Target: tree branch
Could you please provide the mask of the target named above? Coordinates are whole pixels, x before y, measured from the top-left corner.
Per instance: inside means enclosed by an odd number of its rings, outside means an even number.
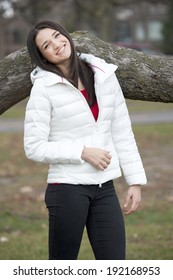
[[[130,99],[154,101],[167,103],[169,102],[173,102],[173,59],[168,57],[164,57],[149,55],[129,49],[124,48],[107,43],[87,32],[79,31],[71,34],[77,48],[81,50],[82,52],[91,53],[104,59],[108,62],[118,65],[118,69],[116,73],[123,90],[125,97]],[[0,115],[15,104],[24,99],[30,94],[31,85],[30,78],[30,73],[34,66],[32,65],[28,54],[26,48],[23,49],[11,54],[0,61]]]

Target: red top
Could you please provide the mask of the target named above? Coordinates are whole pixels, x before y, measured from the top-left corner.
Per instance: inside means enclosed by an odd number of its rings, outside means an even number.
[[[93,115],[95,119],[96,122],[98,117],[99,111],[97,100],[90,108]],[[88,101],[88,95],[85,89],[84,89],[82,90],[81,91],[81,92],[87,101]]]

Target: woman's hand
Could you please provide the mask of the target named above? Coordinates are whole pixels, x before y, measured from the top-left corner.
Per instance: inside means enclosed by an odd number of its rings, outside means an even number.
[[[141,200],[141,189],[140,185],[133,185],[129,187],[127,194],[125,198],[124,205],[124,214],[127,215],[128,215],[136,211],[138,208],[140,204]]]
[[[88,147],[84,147],[82,154],[82,159],[89,163],[97,169],[102,171],[106,168],[107,168],[111,161],[111,157],[110,152],[99,148]]]

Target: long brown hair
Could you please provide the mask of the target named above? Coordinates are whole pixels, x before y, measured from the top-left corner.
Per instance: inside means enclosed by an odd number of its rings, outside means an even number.
[[[94,87],[94,76],[93,72],[91,68],[87,63],[82,61],[78,55],[75,48],[73,41],[70,35],[66,29],[62,26],[55,22],[49,21],[42,21],[38,23],[30,30],[30,31],[27,38],[27,48],[33,62],[38,66],[44,70],[52,72],[66,78],[67,79],[77,88],[78,88],[78,78],[80,78],[88,94],[89,101],[88,102],[91,107],[94,103],[96,99]],[[50,28],[58,31],[69,40],[71,47],[71,52],[69,68],[70,77],[66,77],[65,75],[60,69],[57,65],[51,63],[45,60],[36,45],[35,40],[39,30],[43,29],[45,28]]]

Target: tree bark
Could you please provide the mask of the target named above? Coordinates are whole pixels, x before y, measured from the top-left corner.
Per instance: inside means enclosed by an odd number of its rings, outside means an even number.
[[[77,49],[80,49],[82,52],[91,53],[104,59],[108,62],[116,64],[118,67],[116,73],[124,93],[125,98],[139,100],[172,103],[173,101],[173,58],[169,57],[150,55],[130,49],[124,48],[102,41],[90,33],[81,31],[71,34]],[[15,104],[29,96],[31,87],[30,77],[30,73],[34,66],[32,64],[26,48],[23,48],[18,51],[11,54],[0,61],[0,115]]]

